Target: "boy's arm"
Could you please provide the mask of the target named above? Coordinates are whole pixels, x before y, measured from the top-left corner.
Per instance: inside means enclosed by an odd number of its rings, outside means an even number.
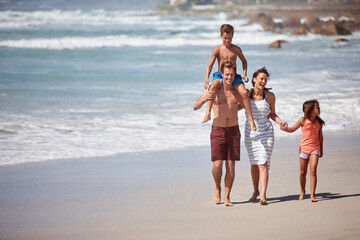
[[[320,150],[319,157],[321,158],[323,155],[323,137],[322,130],[322,126],[320,126],[319,133],[320,146]]]
[[[249,80],[247,76],[247,61],[242,52],[241,48],[239,47],[237,47],[237,54],[240,59],[242,63],[243,71],[243,80],[247,83]]]
[[[215,48],[212,53],[211,57],[206,69],[206,75],[204,83],[204,88],[207,89],[209,85],[209,76],[211,72],[216,59],[217,59],[218,52],[217,48]]]

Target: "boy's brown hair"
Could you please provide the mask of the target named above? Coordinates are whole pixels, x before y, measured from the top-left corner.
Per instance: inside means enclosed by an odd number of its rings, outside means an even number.
[[[229,24],[223,24],[223,26],[222,24],[220,28],[221,36],[222,36],[224,32],[227,33],[231,33],[232,35],[234,34],[234,30],[233,26],[232,26]]]

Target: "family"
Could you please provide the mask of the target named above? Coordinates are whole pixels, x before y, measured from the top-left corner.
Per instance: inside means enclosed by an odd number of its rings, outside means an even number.
[[[206,114],[202,122],[208,122],[211,118],[211,109],[213,109],[213,122],[210,136],[211,144],[211,159],[213,163],[212,172],[215,184],[215,191],[214,200],[216,204],[221,204],[221,184],[223,164],[225,160],[225,189],[224,202],[225,206],[233,206],[230,195],[235,176],[235,162],[240,160],[240,141],[241,137],[238,122],[238,111],[244,108],[246,113],[245,134],[245,144],[251,166],[251,173],[254,191],[249,201],[256,201],[260,194],[260,205],[267,205],[266,194],[269,176],[270,162],[274,144],[274,130],[270,118],[280,125],[280,129],[287,132],[293,132],[302,127],[302,137],[299,150],[300,168],[300,183],[301,191],[298,200],[304,200],[307,170],[310,162],[310,185],[311,191],[310,198],[312,202],[317,202],[315,195],[317,180],[317,170],[318,160],[323,154],[323,143],[322,126],[326,123],[319,117],[320,113],[319,101],[315,100],[306,101],[303,105],[304,116],[300,118],[294,126],[289,127],[287,122],[282,121],[275,111],[275,94],[267,89],[266,85],[270,75],[265,67],[258,70],[254,73],[251,81],[254,88],[247,90],[244,82],[250,81],[247,77],[247,62],[240,47],[232,44],[234,29],[230,24],[223,24],[220,29],[220,35],[223,43],[214,49],[209,63],[206,70],[206,76],[204,84],[205,92],[194,104],[194,110],[198,110],[207,102]],[[241,61],[243,69],[243,77],[236,73],[236,60],[238,56]],[[211,85],[209,85],[209,76],[215,61],[217,61],[219,72],[214,73]]]

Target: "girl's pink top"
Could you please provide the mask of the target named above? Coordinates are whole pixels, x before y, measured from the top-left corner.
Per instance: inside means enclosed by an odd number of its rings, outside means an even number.
[[[309,120],[310,119],[305,119],[304,124],[302,127],[302,137],[300,145],[300,152],[302,152],[307,154],[316,153],[320,152],[319,130],[321,126],[320,122],[316,119],[314,123]]]

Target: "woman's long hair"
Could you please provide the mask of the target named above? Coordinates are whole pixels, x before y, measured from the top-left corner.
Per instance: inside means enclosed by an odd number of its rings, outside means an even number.
[[[316,103],[319,107],[319,102],[315,99],[311,100],[309,100],[304,102],[303,105],[304,118],[305,118],[309,119],[313,110],[316,105]],[[316,116],[316,120],[318,120],[319,121],[321,125],[325,125],[325,122],[318,116]]]

